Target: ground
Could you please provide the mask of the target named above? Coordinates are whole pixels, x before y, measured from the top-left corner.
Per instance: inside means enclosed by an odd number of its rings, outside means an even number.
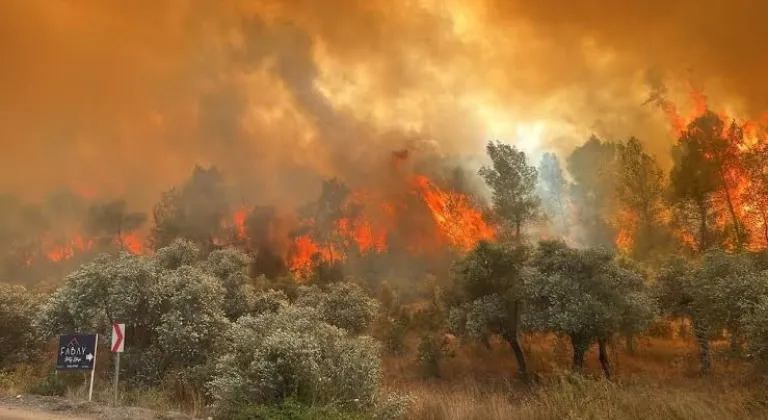
[[[116,408],[85,401],[75,401],[57,397],[47,397],[28,395],[20,395],[16,396],[0,396],[0,420],[132,420],[192,420],[192,417],[180,413],[170,412],[159,412],[142,408],[128,407],[122,407]]]

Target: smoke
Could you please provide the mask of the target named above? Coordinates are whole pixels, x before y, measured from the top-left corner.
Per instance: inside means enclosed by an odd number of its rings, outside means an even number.
[[[535,154],[548,149],[566,154],[593,132],[611,139],[639,135],[661,159],[667,156],[671,138],[662,114],[649,106],[640,106],[649,94],[648,70],[664,73],[673,89],[692,72],[711,96],[754,116],[768,107],[768,83],[762,80],[768,54],[759,44],[768,34],[762,21],[768,5],[749,0],[688,2],[656,0],[632,3],[589,0],[580,2],[501,0],[466,1],[236,0],[119,1],[115,0],[6,0],[0,22],[0,190],[39,200],[62,186],[91,194],[121,196],[148,209],[161,191],[181,182],[196,164],[214,164],[222,168],[246,200],[296,204],[315,196],[321,178],[337,176],[352,184],[377,182],[388,167],[391,151],[407,148],[417,157],[482,155],[484,143],[495,137],[519,143],[518,125],[542,123],[546,128],[526,142]]]

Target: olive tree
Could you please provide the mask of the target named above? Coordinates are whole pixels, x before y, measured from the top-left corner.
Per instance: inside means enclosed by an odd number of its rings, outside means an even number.
[[[39,307],[40,298],[22,286],[0,283],[0,332],[0,370],[18,363],[32,361],[35,357],[40,355],[42,348],[42,343],[32,326]]]
[[[345,330],[353,334],[360,334],[367,330],[378,312],[379,304],[376,300],[368,297],[360,286],[349,282],[330,283],[325,289],[317,286],[304,287],[300,289],[296,305],[315,308],[325,322]]]
[[[705,253],[699,263],[691,262],[679,257],[672,258],[662,267],[657,276],[657,292],[662,309],[669,315],[690,319],[699,348],[702,373],[706,374],[711,371],[711,357],[710,340],[727,328],[731,337],[731,344],[734,351],[740,351],[740,338],[751,314],[759,305],[761,298],[768,296],[768,273],[756,271],[747,255],[740,253],[730,254],[721,250],[711,249]]]
[[[453,269],[453,273],[456,290],[456,301],[449,317],[449,326],[456,335],[478,339],[485,339],[491,334],[498,334],[511,346],[516,359],[519,376],[525,380],[527,373],[525,357],[518,338],[524,306],[524,265],[528,257],[529,251],[527,247],[482,241],[466,256],[457,262]]]
[[[199,262],[197,248],[189,242],[177,241],[168,247],[160,249],[155,256],[137,256],[126,254],[115,256],[103,255],[84,265],[66,277],[63,285],[51,295],[43,305],[37,320],[37,326],[42,335],[50,337],[61,333],[84,332],[108,333],[112,322],[126,323],[126,334],[130,339],[124,356],[124,368],[137,383],[156,383],[171,370],[184,370],[205,364],[218,336],[228,325],[226,309],[239,305],[228,305],[227,297],[248,291],[241,283],[217,276],[232,271],[223,269],[228,258],[212,256],[210,261]],[[252,297],[236,296],[250,302]],[[236,261],[241,261],[240,257],[229,255]]]
[[[525,326],[533,330],[561,333],[570,337],[573,348],[573,364],[575,370],[582,370],[585,353],[593,342],[598,342],[600,363],[606,376],[610,378],[610,367],[607,352],[607,344],[614,335],[629,328],[640,330],[646,328],[654,318],[656,309],[642,276],[619,266],[615,261],[613,254],[603,249],[574,249],[561,242],[553,241],[541,241],[533,259],[533,267],[526,283],[528,308],[525,314]]]
[[[215,407],[223,417],[245,404],[273,404],[289,399],[308,404],[323,404],[334,403],[350,409],[369,409],[375,405],[381,376],[378,345],[368,336],[349,336],[343,329],[327,324],[319,310],[305,306],[291,305],[279,307],[275,312],[270,311],[254,316],[244,316],[231,325],[224,335],[214,376],[207,386],[215,401]]]

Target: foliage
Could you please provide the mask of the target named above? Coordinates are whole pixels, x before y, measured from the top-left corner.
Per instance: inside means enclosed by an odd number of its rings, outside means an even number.
[[[221,223],[229,213],[228,199],[221,172],[216,167],[204,168],[196,165],[191,176],[181,188],[176,188],[163,193],[161,200],[155,207],[153,213],[154,224],[152,228],[151,239],[154,249],[159,249],[170,245],[175,239],[182,238],[187,239],[206,251],[212,248],[214,238],[223,236],[224,230]]]
[[[520,375],[524,377],[526,373],[526,365],[518,338],[526,296],[524,266],[530,253],[527,247],[498,243],[491,243],[482,241],[467,256],[457,262],[453,270],[457,296],[456,303],[449,316],[449,328],[455,335],[487,342],[491,334],[499,334],[510,344],[515,355]]]
[[[408,326],[401,320],[397,320],[389,323],[386,327],[385,335],[383,341],[384,347],[387,352],[392,355],[398,355],[403,353],[405,349],[404,345],[406,334],[408,330]]]
[[[480,176],[484,179],[492,192],[492,201],[495,214],[509,227],[514,228],[515,237],[518,242],[522,241],[521,230],[523,226],[537,218],[541,201],[535,193],[538,172],[536,168],[528,164],[525,153],[512,146],[498,142],[488,142],[486,149],[492,163],[492,167],[482,167],[479,171]]]
[[[23,286],[11,285],[0,283],[0,323],[0,371],[20,363],[35,361],[40,355],[43,343],[38,336],[34,328],[34,320],[40,304],[40,297],[28,291]]]
[[[616,203],[615,196],[617,185],[617,147],[615,143],[602,141],[593,135],[588,141],[574,150],[567,158],[567,168],[573,179],[570,192],[579,225],[583,231],[579,238],[580,243],[589,246],[596,246],[613,247],[616,236],[615,228],[609,218],[616,213]]]
[[[566,178],[559,159],[554,153],[548,152],[543,155],[538,169],[542,203],[544,211],[551,217],[557,232],[566,237],[570,229],[568,225],[569,219],[569,184]]]
[[[320,404],[334,403],[347,408],[373,408],[377,396],[380,374],[377,345],[368,336],[350,337],[343,330],[324,322],[320,313],[312,308],[294,305],[282,308],[275,312],[266,312],[254,317],[246,316],[233,323],[224,335],[224,346],[218,349],[221,356],[217,362],[215,376],[208,386],[215,400],[217,409],[225,413],[247,404],[267,404],[280,402],[292,398],[301,403]]]
[[[690,123],[680,138],[673,154],[675,162],[671,172],[672,193],[676,202],[678,212],[689,212],[694,214],[698,227],[697,245],[699,252],[720,244],[720,234],[727,234],[731,243],[740,247],[746,240],[746,231],[734,208],[734,198],[729,190],[735,186],[729,184],[728,174],[737,163],[738,153],[737,147],[741,140],[742,134],[739,128],[734,125],[726,127],[725,122],[715,113],[708,111]],[[713,217],[716,210],[715,205],[718,200],[724,203],[729,215],[730,223],[725,232],[719,232],[713,225]]]
[[[248,273],[251,260],[244,252],[233,248],[215,250],[209,254],[203,267],[209,273],[222,281],[224,289],[224,312],[231,321],[251,312],[254,306],[254,290]]]
[[[147,384],[158,383],[168,371],[180,369],[190,369],[206,363],[219,335],[228,323],[225,313],[228,281],[214,276],[209,272],[224,273],[221,268],[225,264],[198,263],[196,248],[189,242],[175,241],[171,246],[161,249],[151,258],[125,254],[114,256],[103,255],[67,276],[63,285],[48,298],[38,316],[37,325],[42,335],[49,337],[62,333],[91,332],[107,334],[113,322],[125,322],[130,343],[123,358],[123,365],[128,377],[137,382]]]
[[[441,343],[435,335],[430,333],[426,333],[421,335],[417,351],[417,362],[423,375],[428,378],[435,378],[440,377],[441,371],[442,352]]]
[[[744,328],[747,339],[749,354],[756,363],[756,365],[763,373],[768,366],[768,296],[762,296],[752,308],[749,314],[744,317]]]
[[[665,235],[663,219],[665,186],[664,181],[664,175],[654,158],[645,152],[639,140],[633,137],[626,142],[617,144],[618,164],[617,198],[627,213],[624,217],[631,219],[619,221],[623,223],[633,225],[635,240],[632,250],[634,256],[645,259],[649,257],[652,250],[662,247],[665,243],[669,243],[669,235]]]
[[[598,249],[574,250],[563,243],[542,241],[534,258],[535,271],[531,272],[530,280],[527,284],[529,309],[525,314],[525,325],[534,330],[568,334],[574,341],[591,341],[609,338],[615,333],[631,328],[636,331],[643,330],[653,319],[656,311],[654,303],[641,276],[616,264],[612,253]]]
[[[296,305],[315,308],[325,322],[343,329],[353,334],[360,334],[367,330],[379,310],[379,303],[366,295],[361,287],[351,282],[330,283],[324,290],[317,286],[306,287],[300,290]]]

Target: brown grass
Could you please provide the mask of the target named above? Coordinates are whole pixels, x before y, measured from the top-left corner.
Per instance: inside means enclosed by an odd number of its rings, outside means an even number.
[[[587,355],[585,376],[570,375],[570,344],[566,341],[550,335],[524,337],[524,345],[530,369],[535,378],[533,385],[523,385],[513,377],[517,367],[509,349],[501,342],[493,342],[492,349],[465,345],[455,349],[455,357],[448,357],[443,361],[441,378],[436,380],[421,379],[413,362],[413,355],[385,359],[385,382],[388,390],[410,394],[415,400],[408,420],[553,419],[681,419],[701,420],[710,419],[768,419],[768,391],[747,376],[746,362],[729,359],[725,342],[714,343],[714,373],[706,379],[699,376],[696,345],[690,340],[676,339],[642,338],[635,344],[635,355],[628,354],[622,343],[614,343],[609,352],[614,373],[612,382],[602,379],[595,348]],[[408,347],[413,350],[414,340],[409,337]]]

